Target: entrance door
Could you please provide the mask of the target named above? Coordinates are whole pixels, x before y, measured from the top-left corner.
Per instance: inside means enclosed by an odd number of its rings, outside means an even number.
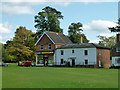
[[[75,59],[72,59],[72,66],[76,65],[75,64]]]
[[[44,66],[48,66],[48,57],[43,57],[44,62]]]

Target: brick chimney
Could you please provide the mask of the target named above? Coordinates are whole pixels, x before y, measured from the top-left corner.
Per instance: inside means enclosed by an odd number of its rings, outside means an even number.
[[[118,33],[117,36],[117,43],[120,42],[120,33]]]

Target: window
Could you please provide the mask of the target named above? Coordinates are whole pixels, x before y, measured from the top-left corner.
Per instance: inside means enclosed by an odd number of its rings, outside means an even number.
[[[88,55],[88,50],[84,50],[84,54],[87,55]]]
[[[62,49],[61,51],[61,55],[65,54],[64,53]]]
[[[72,53],[74,53],[74,50],[72,50]]]
[[[63,64],[63,59],[61,59],[61,64]]]
[[[118,46],[116,49],[116,52],[120,52],[120,48]]]
[[[51,50],[51,44],[48,44],[48,50]]]
[[[117,63],[120,63],[120,58],[117,58]]]
[[[88,64],[88,60],[85,60],[85,64]]]
[[[41,43],[40,48],[40,50],[43,50],[43,45]]]

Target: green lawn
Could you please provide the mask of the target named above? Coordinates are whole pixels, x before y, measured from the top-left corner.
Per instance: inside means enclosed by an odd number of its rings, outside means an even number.
[[[9,66],[7,67],[3,67],[2,70],[2,88],[118,88],[118,69],[103,69],[85,68],[74,68],[52,67],[20,67],[16,65],[18,64],[9,64]]]

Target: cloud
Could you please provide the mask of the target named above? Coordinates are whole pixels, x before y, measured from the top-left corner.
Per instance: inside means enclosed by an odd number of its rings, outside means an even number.
[[[99,40],[90,40],[90,43],[99,43]]]
[[[12,33],[12,30],[13,26],[12,25],[8,25],[8,22],[7,22],[3,24],[0,24],[0,34],[8,34]]]
[[[4,12],[10,15],[19,14],[35,14],[34,9],[33,11],[32,6],[44,4],[58,5],[67,6],[73,2],[80,2],[84,3],[95,2],[118,2],[118,0],[1,0],[2,4],[2,12]]]
[[[108,27],[113,27],[117,25],[117,24],[111,21],[103,20],[94,20],[89,23],[85,25],[83,25],[83,30],[95,31],[101,33],[106,33],[104,32],[108,33],[109,31]]]
[[[107,37],[116,36],[116,33],[101,33],[100,36],[106,36]]]
[[[120,0],[2,0],[2,2],[20,2],[18,3],[23,2],[118,2]]]
[[[36,30],[32,30],[33,34],[34,33],[38,32]]]
[[[27,6],[19,5],[21,6],[17,5],[19,6],[15,5],[7,4],[3,4],[3,8],[2,11],[10,15],[17,14],[34,14],[34,10],[29,6]]]
[[[111,33],[108,28],[109,27],[115,27],[117,24],[111,21],[103,20],[94,20],[88,23],[89,24],[84,24],[83,27],[83,31],[87,37],[90,41],[92,43],[98,43],[99,42],[99,38],[96,36],[100,36],[98,35],[103,36],[109,37],[114,35],[114,37],[116,33]]]
[[[0,36],[0,40],[2,40],[2,36]]]

